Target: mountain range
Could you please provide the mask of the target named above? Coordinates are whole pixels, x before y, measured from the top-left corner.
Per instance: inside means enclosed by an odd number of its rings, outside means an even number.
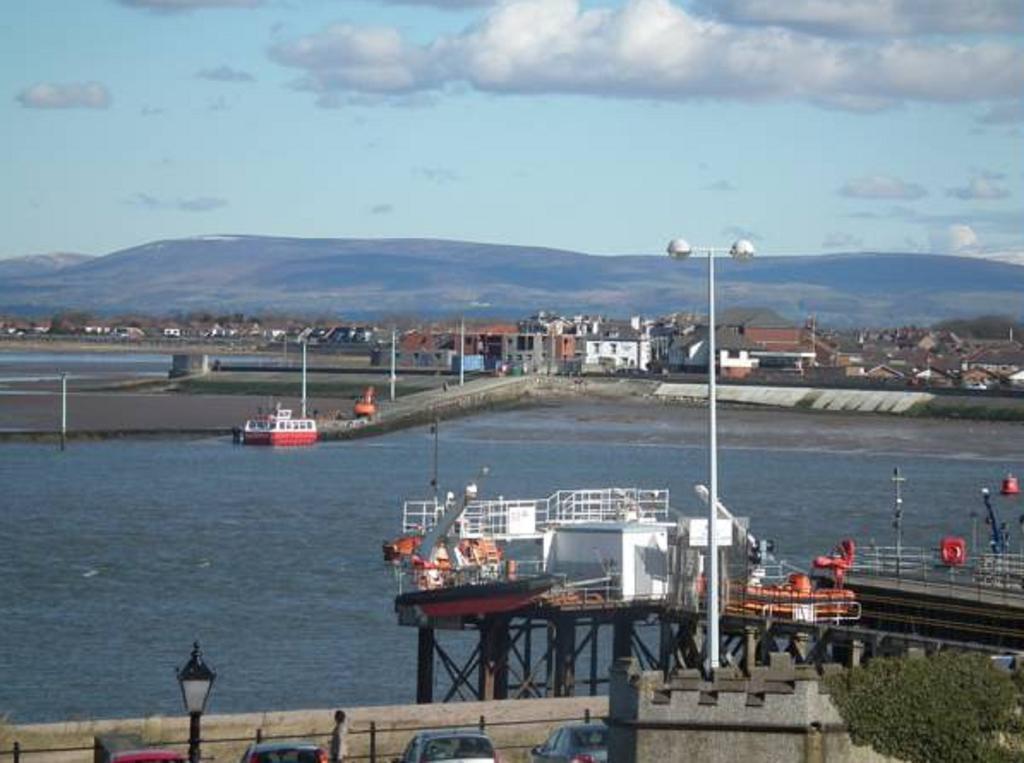
[[[195,310],[326,314],[356,318],[393,314],[511,316],[547,309],[565,313],[586,312],[616,315],[703,311],[706,301],[706,264],[701,258],[674,262],[666,256],[640,255],[599,256],[556,249],[425,239],[310,239],[249,236],[205,236],[158,241],[96,257],[72,254],[38,255],[0,260],[0,311],[32,315],[60,309],[80,309],[109,314],[132,311],[159,314]],[[749,262],[719,261],[717,299],[720,307],[769,307],[797,321],[813,313],[825,325],[860,325],[927,324],[944,318],[1000,313],[1020,319],[1024,314],[1024,267],[1006,262],[950,255],[871,253],[756,257]]]

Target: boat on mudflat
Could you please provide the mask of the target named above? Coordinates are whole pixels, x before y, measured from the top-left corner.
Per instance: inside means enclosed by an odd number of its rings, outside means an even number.
[[[311,445],[318,440],[318,432],[315,419],[305,417],[293,418],[291,410],[278,408],[268,414],[248,420],[240,431],[242,445],[298,446]]]

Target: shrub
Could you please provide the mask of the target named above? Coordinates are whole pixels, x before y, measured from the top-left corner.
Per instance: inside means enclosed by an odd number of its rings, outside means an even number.
[[[866,665],[829,678],[828,683],[833,699],[855,743],[870,746],[877,752],[915,763],[994,763],[1021,759],[1010,749],[1014,741],[1007,737],[1021,732],[1020,713],[1024,680],[996,670],[986,656],[942,653],[931,658],[874,659]]]

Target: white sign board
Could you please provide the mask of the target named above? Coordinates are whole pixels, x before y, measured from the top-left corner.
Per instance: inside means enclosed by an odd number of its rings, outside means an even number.
[[[690,519],[689,524],[689,546],[694,547],[708,547],[708,519]],[[731,546],[732,538],[732,520],[719,518],[716,522],[716,545],[720,547],[725,546]]]
[[[535,506],[533,504],[518,506],[514,505],[508,506],[508,536],[520,536],[524,535],[528,536],[536,534],[535,511]]]

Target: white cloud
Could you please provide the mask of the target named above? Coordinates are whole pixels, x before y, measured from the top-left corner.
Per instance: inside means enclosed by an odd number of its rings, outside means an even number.
[[[1018,100],[1014,100],[992,104],[983,115],[977,118],[978,123],[993,125],[1013,124],[1024,122],[1024,101]]]
[[[190,198],[181,198],[174,200],[165,200],[143,192],[137,192],[127,203],[150,210],[172,210],[188,212],[207,212],[222,208],[229,204],[224,198],[203,196]]]
[[[823,249],[832,250],[845,250],[849,251],[860,250],[864,249],[864,240],[860,237],[844,232],[830,232],[825,238],[821,245]]]
[[[731,192],[737,190],[735,184],[728,180],[722,179],[724,180],[719,180],[704,186],[704,190],[714,191]]]
[[[781,26],[821,35],[852,36],[867,35],[871,36],[936,34],[993,33],[1019,33],[1024,31],[1024,17],[1019,0],[704,0],[698,6],[717,18],[738,23]]]
[[[943,228],[931,230],[929,238],[932,250],[943,253],[960,254],[971,254],[979,251],[979,240],[977,234],[969,225],[958,223]]]
[[[391,5],[430,6],[448,10],[456,10],[491,5],[497,0],[379,0],[379,2]]]
[[[999,100],[1015,96],[1024,86],[1024,50],[991,40],[965,42],[892,40],[879,43],[825,39],[778,27],[763,28],[719,22],[696,16],[667,0],[627,0],[621,8],[583,8],[579,0],[505,0],[464,32],[419,44],[408,41],[394,28],[368,28],[342,24],[272,47],[271,58],[304,74],[294,86],[323,94],[346,92],[397,94],[467,83],[482,91],[516,93],[565,93],[678,100],[708,96],[735,99],[802,99],[837,108],[875,111],[907,100],[940,101]]]
[[[883,175],[872,175],[847,181],[839,190],[840,195],[852,198],[867,199],[890,199],[911,200],[920,198],[926,195],[927,191],[921,186],[915,183],[910,183],[895,177]]]
[[[735,240],[740,239],[746,239],[750,241],[757,241],[762,240],[762,236],[753,230],[739,226],[729,226],[722,229],[721,234],[724,236]]]
[[[99,82],[88,82],[84,83],[38,83],[21,91],[15,98],[26,108],[54,109],[77,108],[105,109],[111,104],[111,96],[106,87]]]
[[[120,0],[121,4],[128,6],[166,12],[185,11],[206,8],[253,8],[263,4],[263,0]]]
[[[254,76],[248,72],[236,69],[226,65],[202,69],[197,72],[196,76],[203,79],[224,82],[250,82],[255,80]]]
[[[947,195],[965,200],[995,200],[1010,197],[1010,191],[996,182],[997,178],[982,174],[978,176],[972,177],[966,186],[947,189]]]
[[[371,215],[391,215],[394,211],[394,206],[389,203],[379,203],[370,207],[369,211]]]

